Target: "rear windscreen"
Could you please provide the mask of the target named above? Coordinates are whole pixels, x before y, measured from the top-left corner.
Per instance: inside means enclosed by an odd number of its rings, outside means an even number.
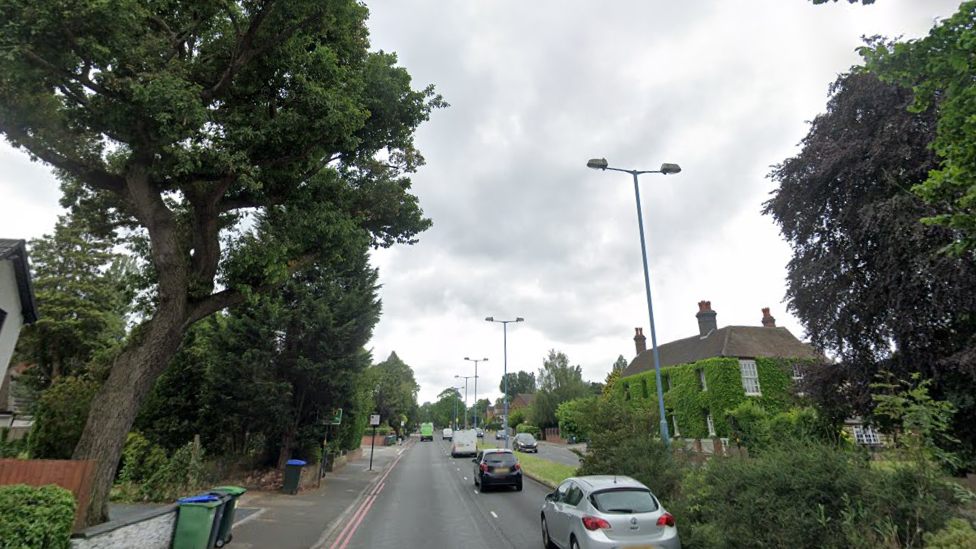
[[[515,461],[514,455],[507,453],[494,453],[486,455],[485,462],[489,464],[499,464],[510,463]]]
[[[637,489],[621,489],[593,493],[591,497],[592,504],[603,513],[645,513],[657,511],[658,506],[656,501],[649,491]]]

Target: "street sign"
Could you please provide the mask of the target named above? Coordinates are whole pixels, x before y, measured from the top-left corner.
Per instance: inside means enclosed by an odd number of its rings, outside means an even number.
[[[370,426],[379,426],[380,424],[380,415],[371,415],[370,418]]]
[[[400,425],[401,427],[405,426],[405,421],[403,420],[401,420]]]
[[[336,408],[331,413],[331,419],[330,421],[331,425],[341,425],[342,413],[342,408]]]

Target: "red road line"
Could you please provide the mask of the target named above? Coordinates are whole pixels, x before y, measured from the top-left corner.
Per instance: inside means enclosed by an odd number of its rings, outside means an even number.
[[[352,518],[342,531],[339,536],[334,542],[329,549],[336,549],[339,544],[350,528],[367,506],[371,496],[367,496],[366,500],[364,500]]]
[[[344,542],[338,549],[346,549],[347,546],[356,532],[360,524],[377,498],[375,495],[370,500],[365,510],[356,522],[348,536]]]
[[[373,489],[350,520],[331,546],[330,549],[345,549],[356,532],[360,524],[377,498],[379,493],[385,485],[385,480],[403,456],[403,452],[396,457],[382,477],[377,482]]]

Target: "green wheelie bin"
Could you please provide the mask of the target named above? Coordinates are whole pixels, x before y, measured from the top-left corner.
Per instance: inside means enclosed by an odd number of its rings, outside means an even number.
[[[305,461],[294,459],[286,461],[282,491],[289,494],[295,494],[298,492],[302,469],[306,465]]]
[[[208,549],[217,513],[221,510],[223,502],[219,496],[207,494],[185,498],[178,500],[178,514],[172,549]]]
[[[221,486],[213,489],[210,493],[229,499],[224,504],[224,508],[222,516],[219,523],[214,525],[215,536],[212,535],[213,541],[212,547],[221,548],[232,540],[233,536],[232,529],[234,522],[238,499],[246,492],[245,488],[233,486]]]

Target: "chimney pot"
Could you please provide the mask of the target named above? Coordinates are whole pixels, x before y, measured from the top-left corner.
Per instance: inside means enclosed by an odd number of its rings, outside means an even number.
[[[775,318],[771,316],[770,312],[770,308],[766,307],[767,308],[762,308],[763,317],[761,322],[764,327],[776,327]]]
[[[696,315],[699,324],[700,334],[701,337],[706,337],[717,329],[717,313],[711,309],[711,305],[710,301],[699,301],[699,311]]]
[[[642,332],[642,328],[638,327],[635,330],[635,334],[634,338],[636,353],[639,356],[642,352],[646,351],[646,338]]]

